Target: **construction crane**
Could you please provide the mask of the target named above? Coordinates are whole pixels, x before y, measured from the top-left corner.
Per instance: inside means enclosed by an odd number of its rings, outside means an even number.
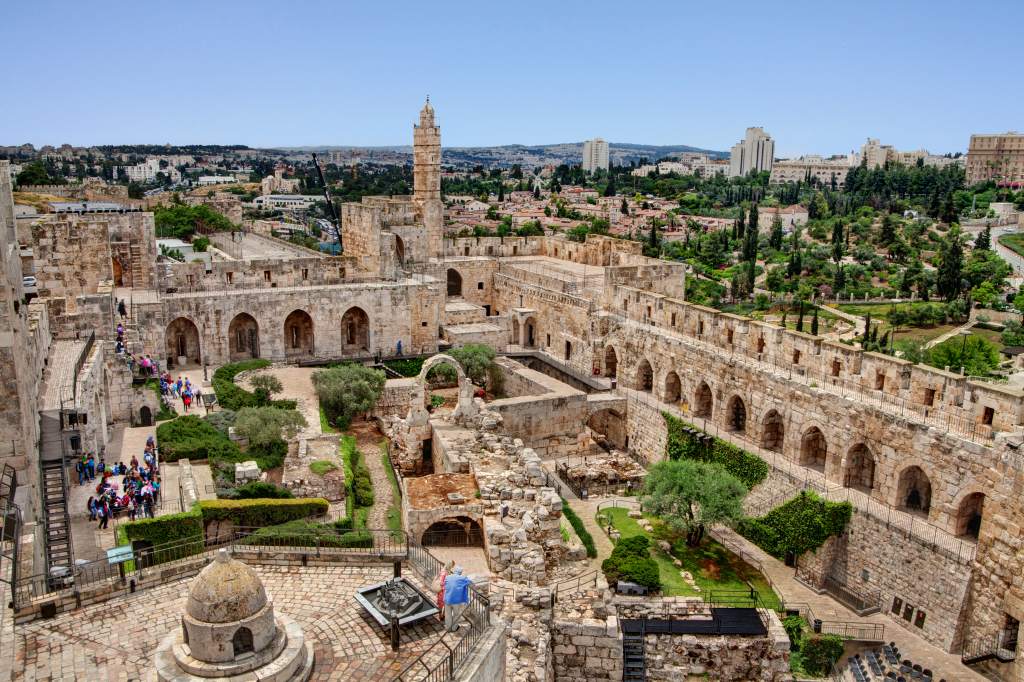
[[[328,186],[324,175],[315,153],[312,153],[312,158],[322,184],[327,205],[334,222],[336,236],[338,247],[338,256],[343,253],[341,226],[341,222],[330,195]]]

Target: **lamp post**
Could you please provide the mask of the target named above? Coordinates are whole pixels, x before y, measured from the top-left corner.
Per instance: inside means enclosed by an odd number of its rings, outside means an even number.
[[[970,335],[970,331],[966,329],[962,329],[957,333],[962,337],[961,360],[961,374],[963,375],[966,373],[965,370],[966,359],[965,355],[966,349],[966,343],[967,339]]]

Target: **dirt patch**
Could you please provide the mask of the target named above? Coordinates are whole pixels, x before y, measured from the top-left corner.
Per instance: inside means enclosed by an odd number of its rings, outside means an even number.
[[[383,433],[379,428],[376,422],[361,420],[357,420],[352,423],[348,433],[356,438],[357,447],[362,453],[368,457],[376,453],[381,441],[384,437]]]
[[[448,493],[461,493],[467,504],[476,502],[476,497],[478,489],[475,477],[471,474],[433,474],[429,475],[405,479],[407,501],[411,508],[418,509],[429,509],[452,504],[448,497]]]
[[[710,559],[706,559],[701,562],[702,571],[707,579],[711,581],[716,581],[720,580],[720,576],[721,570],[717,563]]]

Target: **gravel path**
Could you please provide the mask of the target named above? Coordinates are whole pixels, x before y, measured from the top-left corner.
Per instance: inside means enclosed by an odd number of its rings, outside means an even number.
[[[367,528],[372,529],[387,529],[387,512],[393,501],[393,489],[381,457],[380,442],[384,437],[374,424],[363,422],[357,422],[352,425],[350,432],[357,438],[357,446],[370,473],[374,491],[374,504],[367,517]]]

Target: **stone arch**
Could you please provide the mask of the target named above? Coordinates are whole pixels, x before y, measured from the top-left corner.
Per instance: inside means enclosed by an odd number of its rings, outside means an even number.
[[[152,409],[147,405],[143,405],[140,409],[140,426],[153,426],[153,418]]]
[[[978,490],[963,495],[956,509],[954,534],[959,537],[978,539],[983,518],[986,495]]]
[[[112,278],[115,287],[119,287],[124,286],[124,269],[120,260],[117,256],[113,257],[111,262],[112,268]]]
[[[603,376],[610,378],[616,378],[618,360],[617,353],[614,347],[610,345],[606,347],[604,355],[604,371]]]
[[[230,361],[235,362],[259,357],[259,325],[255,318],[247,313],[239,313],[230,321],[228,329],[228,342]]]
[[[303,310],[297,308],[287,316],[284,322],[283,330],[284,336],[285,356],[290,359],[302,358],[313,355],[314,345],[314,325],[311,316]]]
[[[353,306],[344,313],[341,320],[342,348],[347,352],[370,351],[370,324],[368,315],[363,309],[357,306]]]
[[[421,537],[421,546],[484,546],[483,532],[479,521],[469,516],[456,516],[436,520],[425,529]]]
[[[241,626],[235,632],[231,639],[235,659],[240,655],[253,652],[254,648],[253,635],[251,630],[247,627]]]
[[[512,345],[520,345],[520,324],[518,319],[514,318],[512,321],[512,339],[511,341]]]
[[[695,416],[709,419],[712,417],[714,400],[712,390],[706,381],[702,381],[698,386],[695,392],[694,399],[694,412]]]
[[[874,486],[874,482],[876,465],[874,457],[869,448],[863,443],[857,443],[848,450],[843,471],[843,486],[858,489],[870,493]]]
[[[167,361],[169,367],[191,362],[201,365],[201,351],[199,329],[193,321],[185,317],[178,317],[167,326],[165,334]]]
[[[682,393],[680,377],[674,370],[670,370],[665,376],[663,383],[663,398],[664,402],[675,404],[680,402]]]
[[[455,268],[448,268],[446,276],[447,284],[447,297],[458,297],[462,296],[462,290],[463,282],[461,274]]]
[[[776,452],[782,452],[784,443],[784,434],[785,430],[783,417],[778,410],[770,409],[765,415],[762,421],[761,441],[761,445],[764,449]]]
[[[536,320],[532,315],[524,321],[524,337],[523,344],[525,347],[532,348],[537,346],[537,340],[539,337],[539,333]]]
[[[608,445],[620,449],[626,449],[626,421],[621,413],[611,408],[606,408],[597,411],[589,417],[586,424],[593,434],[598,434],[603,436]],[[598,438],[594,438],[595,442],[600,442]]]
[[[824,473],[826,467],[828,452],[828,444],[824,434],[818,426],[810,426],[801,437],[799,463]]]
[[[645,358],[641,360],[636,371],[636,389],[646,392],[653,392],[653,369],[650,362]]]
[[[920,466],[913,465],[905,468],[901,471],[898,480],[896,506],[907,511],[918,511],[927,514],[930,510],[932,490],[930,478]]]
[[[748,415],[748,411],[744,401],[739,395],[734,394],[728,401],[726,414],[727,422],[727,428],[731,431],[741,433],[745,433]]]
[[[396,258],[399,265],[404,265],[405,261],[405,247],[404,242],[400,236],[395,235],[396,252]]]

